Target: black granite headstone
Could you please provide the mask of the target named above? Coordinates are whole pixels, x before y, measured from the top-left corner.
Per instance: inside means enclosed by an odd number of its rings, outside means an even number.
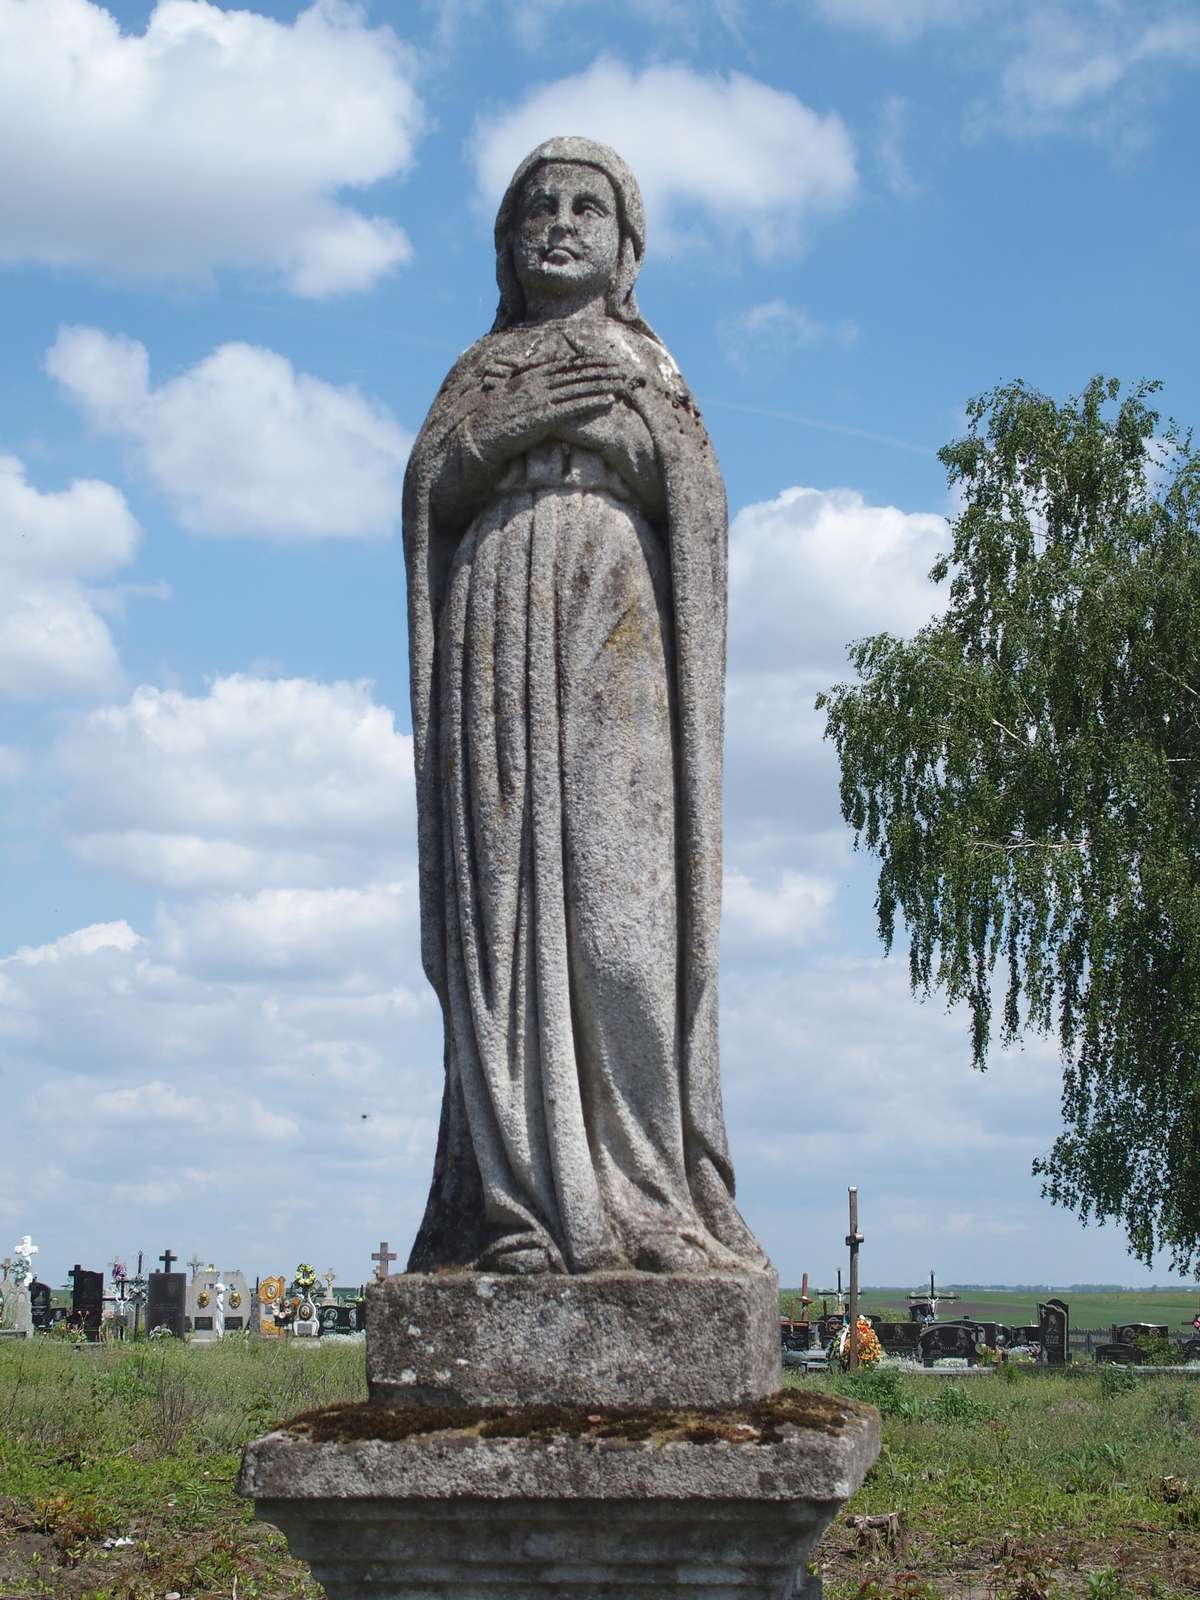
[[[51,1286],[36,1279],[31,1282],[29,1289],[31,1322],[35,1331],[42,1332],[48,1331],[52,1323],[51,1302]]]
[[[1047,1364],[1053,1366],[1067,1365],[1069,1358],[1069,1307],[1061,1299],[1053,1298],[1044,1303],[1039,1303],[1040,1342]]]
[[[154,1271],[148,1275],[147,1288],[146,1327],[150,1332],[159,1327],[166,1327],[172,1335],[181,1339],[185,1336],[185,1308],[187,1281],[186,1273]]]
[[[840,1314],[831,1313],[817,1319],[818,1340],[821,1347],[825,1347],[841,1329],[846,1319]]]
[[[89,1342],[98,1342],[103,1310],[103,1273],[86,1270],[76,1264],[70,1275],[72,1279],[72,1291],[71,1326],[82,1330]]]
[[[1114,1324],[1111,1328],[1111,1342],[1115,1344],[1135,1345],[1139,1338],[1159,1338],[1165,1340],[1169,1337],[1168,1325],[1144,1323]]]
[[[922,1325],[913,1321],[895,1322],[880,1321],[873,1326],[885,1354],[913,1358],[917,1357],[922,1329]]]
[[[921,1329],[919,1345],[920,1356],[925,1366],[932,1366],[938,1358],[965,1358],[969,1366],[974,1366],[977,1360],[978,1340],[974,1329],[959,1323],[929,1324]]]
[[[1093,1355],[1097,1364],[1113,1363],[1137,1365],[1142,1363],[1141,1354],[1135,1345],[1124,1343],[1111,1343],[1097,1346]]]

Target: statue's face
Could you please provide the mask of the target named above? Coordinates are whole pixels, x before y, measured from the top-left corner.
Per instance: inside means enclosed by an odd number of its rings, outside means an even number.
[[[604,292],[614,277],[620,253],[620,231],[617,198],[609,178],[597,168],[575,163],[547,162],[529,176],[521,196],[513,247],[514,270],[522,288],[542,298],[548,294],[569,297]]]

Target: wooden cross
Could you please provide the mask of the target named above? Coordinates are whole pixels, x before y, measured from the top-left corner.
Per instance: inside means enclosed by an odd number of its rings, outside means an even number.
[[[850,1251],[850,1261],[848,1363],[850,1370],[858,1366],[858,1253],[865,1238],[858,1231],[857,1187],[851,1186],[848,1191],[849,1199],[849,1220],[850,1230],[844,1241]]]
[[[379,1264],[376,1270],[376,1276],[378,1280],[385,1281],[389,1274],[389,1263],[397,1259],[396,1253],[389,1250],[388,1240],[381,1241],[379,1252],[372,1253],[371,1259]]]
[[[170,1273],[173,1264],[178,1258],[168,1248],[162,1253],[158,1259],[163,1263],[163,1273]]]

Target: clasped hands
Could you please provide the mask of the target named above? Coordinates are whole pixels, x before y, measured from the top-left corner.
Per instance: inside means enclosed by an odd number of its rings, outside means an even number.
[[[610,412],[620,396],[634,386],[620,364],[600,356],[579,354],[567,360],[555,358],[525,366],[494,359],[482,372],[481,390],[489,397],[471,417],[471,435],[481,456],[493,458],[521,454],[552,436],[572,443],[584,425]]]

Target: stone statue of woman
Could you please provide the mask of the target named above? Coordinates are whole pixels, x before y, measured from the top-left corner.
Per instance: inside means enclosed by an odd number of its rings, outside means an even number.
[[[494,227],[500,303],[493,329],[453,366],[415,443],[406,478],[404,514],[419,831],[423,960],[444,1012],[446,1081],[433,1185],[408,1270],[469,1266],[493,1272],[698,1271],[766,1266],[735,1205],[719,1083],[717,994],[727,522],[722,480],[702,420],[671,356],[639,314],[633,291],[645,241],[642,199],[632,173],[610,148],[578,137],[543,143],[516,170]]]

